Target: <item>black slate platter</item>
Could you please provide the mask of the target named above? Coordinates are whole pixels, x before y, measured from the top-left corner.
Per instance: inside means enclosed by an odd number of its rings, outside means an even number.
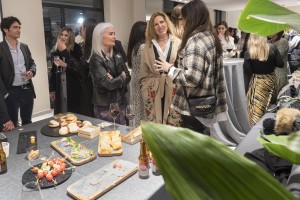
[[[36,173],[35,175],[32,171],[32,167],[25,171],[25,172],[22,177],[22,183],[23,185],[29,182],[36,181],[37,179]],[[72,169],[67,169],[69,170],[65,170],[64,173],[61,173],[59,174],[54,178],[57,183],[56,185],[62,184],[64,182],[70,177],[72,173]],[[54,182],[52,181],[48,181],[47,182],[46,177],[44,177],[38,181],[41,188],[47,188],[54,187]],[[71,167],[69,164],[65,163],[67,164],[66,167],[67,168]],[[34,166],[41,167],[42,163],[40,164]]]
[[[41,130],[40,132],[44,135],[51,137],[69,137],[74,135],[76,135],[72,133],[68,133],[67,135],[60,135],[59,133],[59,129],[61,128],[60,126],[55,128],[49,127],[48,124],[46,125],[44,125]]]

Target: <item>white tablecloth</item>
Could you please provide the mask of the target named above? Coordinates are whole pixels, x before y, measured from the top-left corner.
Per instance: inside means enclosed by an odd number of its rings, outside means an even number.
[[[234,59],[228,59],[223,61],[226,87],[226,97],[228,108],[227,116],[228,120],[223,122],[217,123],[216,122],[210,130],[210,135],[218,140],[223,142],[228,145],[235,146],[241,142],[242,140],[250,130],[250,126],[247,114],[247,102],[245,89],[243,66],[244,59]]]

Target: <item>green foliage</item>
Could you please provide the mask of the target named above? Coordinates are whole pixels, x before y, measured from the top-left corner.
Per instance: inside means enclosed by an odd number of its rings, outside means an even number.
[[[238,23],[238,28],[243,31],[250,33],[254,33],[258,35],[268,36],[276,33],[290,27],[300,31],[300,15],[269,0],[248,0],[248,2],[244,8],[239,18]]]
[[[294,199],[292,195],[277,181],[255,163],[245,158],[225,145],[217,141],[212,138],[192,131],[188,129],[180,128],[157,124],[149,123],[142,123],[142,130],[144,138],[157,163],[166,184],[166,188],[174,199],[192,199],[213,200],[224,199],[237,200],[270,199],[275,200]]]

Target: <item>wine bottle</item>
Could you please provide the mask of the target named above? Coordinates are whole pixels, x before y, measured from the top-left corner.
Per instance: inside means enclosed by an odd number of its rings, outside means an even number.
[[[7,172],[7,168],[6,155],[4,151],[2,146],[2,142],[0,142],[0,174],[3,174]]]

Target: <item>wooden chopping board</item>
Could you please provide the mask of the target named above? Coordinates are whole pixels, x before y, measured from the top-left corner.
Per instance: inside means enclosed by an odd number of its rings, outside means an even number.
[[[97,198],[107,192],[111,189],[119,184],[137,172],[138,168],[137,164],[127,161],[119,159],[114,161],[94,172],[90,174],[76,182],[68,186],[67,190],[68,194],[75,198],[79,200],[92,200]]]
[[[51,142],[51,147],[52,147],[56,150],[63,156],[72,164],[77,166],[80,165],[87,163],[95,159],[96,159],[97,155],[94,151],[90,154],[87,152],[91,150],[79,143],[78,144],[82,150],[81,154],[86,156],[87,157],[82,157],[76,158],[72,157],[72,146],[65,146],[65,143],[60,140],[56,140],[56,141]],[[69,138],[75,142],[72,138]]]

